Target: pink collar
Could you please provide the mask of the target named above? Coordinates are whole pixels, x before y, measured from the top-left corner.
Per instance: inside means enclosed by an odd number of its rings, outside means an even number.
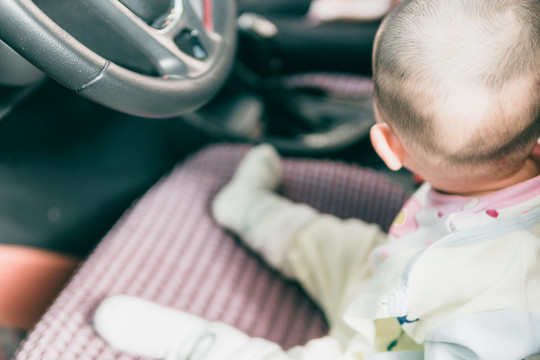
[[[502,209],[517,205],[533,198],[540,196],[540,175],[528,180],[498,191],[477,198],[473,198],[456,195],[441,194],[431,187],[427,195],[426,202],[427,207],[433,207],[446,214],[456,212],[476,213],[488,209]]]

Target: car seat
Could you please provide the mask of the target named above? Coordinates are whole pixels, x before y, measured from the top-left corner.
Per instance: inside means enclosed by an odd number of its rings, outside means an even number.
[[[253,336],[262,337],[278,343],[286,349],[327,333],[327,325],[321,312],[296,283],[284,280],[241,244],[236,238],[216,224],[210,216],[210,204],[217,191],[228,182],[239,162],[250,147],[245,145],[219,144],[205,148],[178,165],[132,206],[106,236],[80,268],[53,304],[29,334],[15,356],[16,360],[135,359],[112,348],[97,336],[92,327],[92,314],[103,299],[120,294],[136,296],[215,320],[226,322]],[[332,213],[340,217],[358,217],[387,229],[409,194],[380,173],[353,165],[320,160],[284,159],[283,194],[293,200],[310,204],[322,211]]]

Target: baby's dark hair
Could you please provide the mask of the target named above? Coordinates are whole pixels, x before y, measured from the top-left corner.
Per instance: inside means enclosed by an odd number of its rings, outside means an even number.
[[[540,0],[406,0],[384,20],[377,35],[373,58],[376,107],[383,118],[409,147],[413,148],[430,164],[452,171],[464,165],[472,166],[500,164],[509,165],[525,159],[540,138]]]

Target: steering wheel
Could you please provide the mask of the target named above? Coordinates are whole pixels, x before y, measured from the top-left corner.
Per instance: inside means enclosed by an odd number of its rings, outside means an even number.
[[[80,3],[86,13],[98,18],[118,37],[129,43],[152,64],[154,70],[150,73],[144,73],[118,64],[106,56],[99,55],[73,36],[70,31],[61,27],[36,5],[41,1],[21,0],[1,0],[0,5],[0,39],[46,74],[66,87],[91,100],[122,112],[145,117],[170,117],[196,109],[214,96],[226,79],[232,66],[236,40],[236,0],[72,0],[65,2],[54,0],[48,2],[55,4]],[[90,35],[100,29],[96,27],[87,31]]]

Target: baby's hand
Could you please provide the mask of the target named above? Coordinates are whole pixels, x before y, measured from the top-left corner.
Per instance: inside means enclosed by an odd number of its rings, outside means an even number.
[[[282,172],[281,165],[281,160],[278,154],[274,148],[267,144],[262,144],[251,149],[243,159],[238,166],[231,182],[241,183],[245,187],[250,189],[269,190],[275,190],[281,181]]]
[[[264,144],[255,147],[247,153],[237,168],[231,180],[217,195],[212,204],[212,213],[216,221],[223,226],[239,233],[242,220],[253,203],[260,197],[261,193],[274,191],[280,183],[282,174],[281,165],[281,160],[275,149],[269,145]]]

